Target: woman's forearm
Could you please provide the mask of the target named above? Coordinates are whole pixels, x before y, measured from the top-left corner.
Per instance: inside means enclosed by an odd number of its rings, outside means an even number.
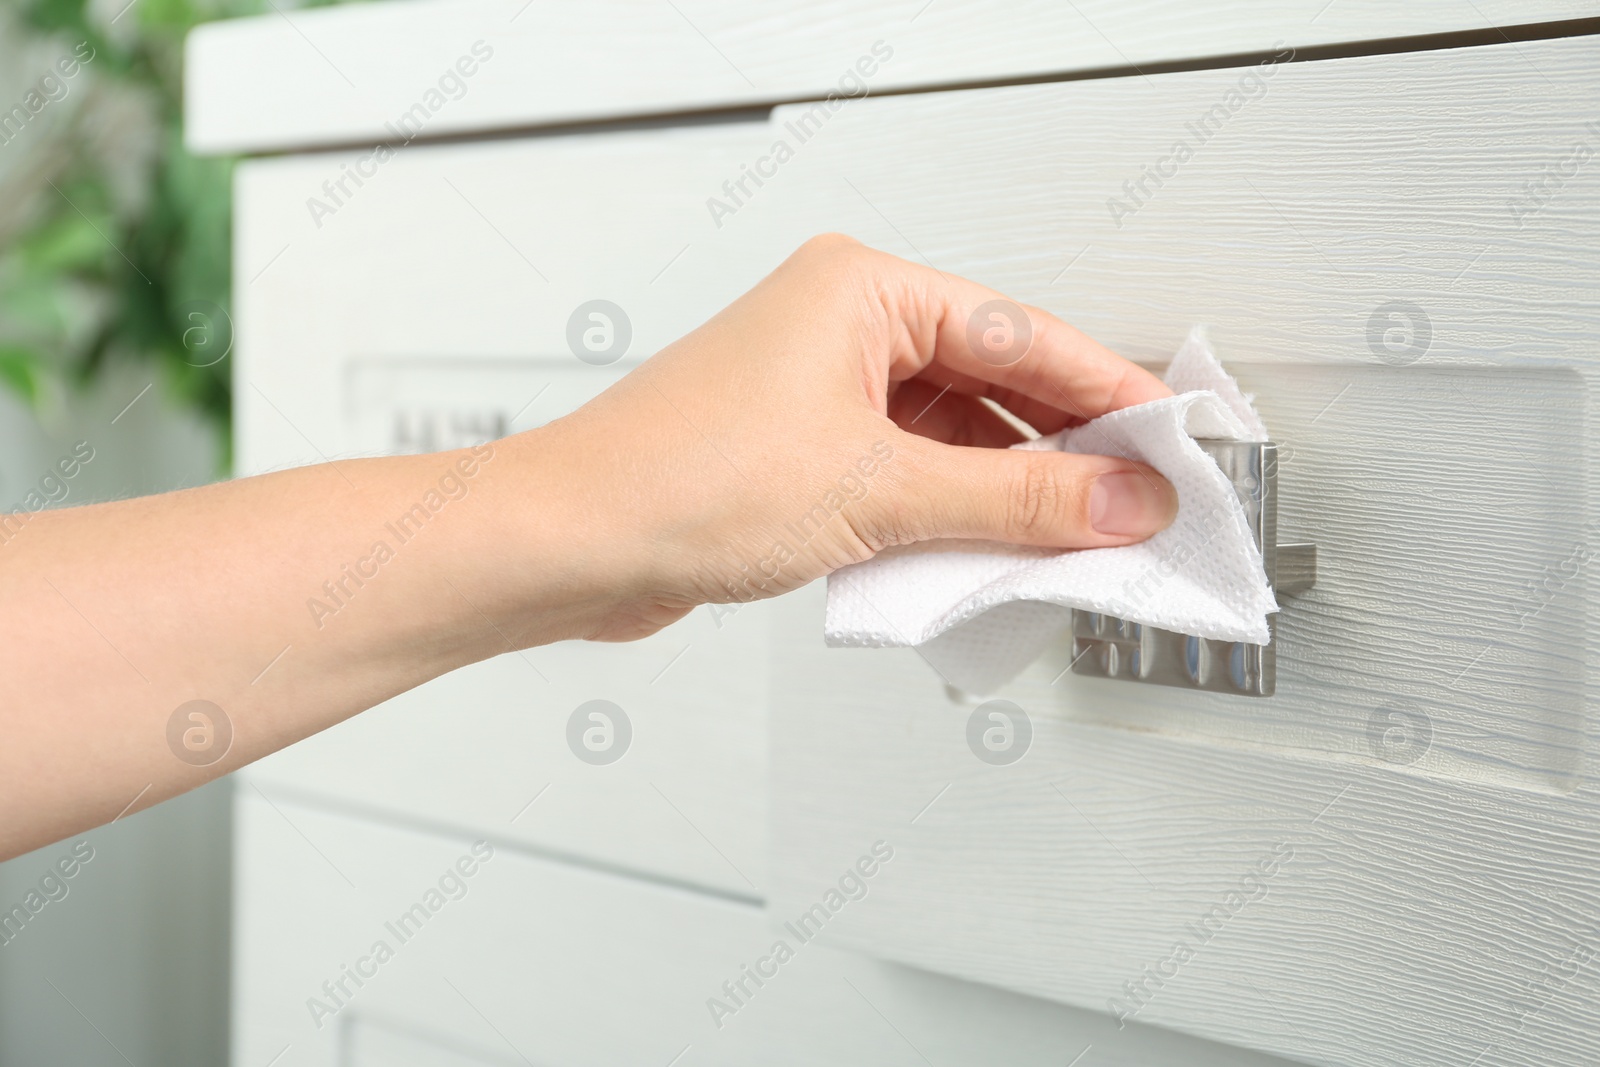
[[[0,855],[10,855],[149,805],[274,751],[448,670],[502,651],[584,634],[601,594],[554,532],[563,523],[560,455],[536,433],[476,448],[430,455],[340,461],[153,497],[34,514],[0,550],[0,599],[6,615],[0,646],[8,741],[0,750]],[[530,470],[526,456],[538,449],[545,461]]]

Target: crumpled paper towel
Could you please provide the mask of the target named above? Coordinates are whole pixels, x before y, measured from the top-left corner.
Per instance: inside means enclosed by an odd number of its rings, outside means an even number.
[[[1123,456],[1151,464],[1173,483],[1180,501],[1174,525],[1138,545],[1068,552],[972,540],[933,541],[887,549],[868,561],[843,568],[829,578],[824,638],[832,646],[917,648],[951,686],[976,694],[990,693],[1022,671],[1069,628],[1072,608],[1086,609],[1185,634],[1265,645],[1269,639],[1267,615],[1278,609],[1244,511],[1229,480],[1193,438],[1267,440],[1266,428],[1247,397],[1219,362],[1197,326],[1176,354],[1164,379],[1177,395],[1105,415],[1084,425],[1013,447]]]

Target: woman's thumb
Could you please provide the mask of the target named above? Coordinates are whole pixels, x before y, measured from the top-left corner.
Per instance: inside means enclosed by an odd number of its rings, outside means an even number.
[[[903,475],[875,518],[890,525],[888,544],[942,538],[976,538],[1047,547],[1070,548],[1110,547],[1139,542],[1169,526],[1177,514],[1178,498],[1171,484],[1150,466],[1122,458],[1059,452],[954,446],[914,437],[902,446],[906,460]]]

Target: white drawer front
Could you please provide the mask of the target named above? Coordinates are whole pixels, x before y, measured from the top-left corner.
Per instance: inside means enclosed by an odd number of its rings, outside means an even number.
[[[1032,748],[1013,766],[988,766],[967,747],[970,706],[951,704],[937,675],[913,653],[821,649],[819,602],[786,604],[773,638],[774,910],[785,913],[864,836],[903,841],[908,859],[869,901],[828,926],[834,943],[1320,1063],[1582,1063],[1600,1058],[1593,958],[1600,903],[1600,814],[1593,767],[1595,615],[1585,591],[1596,519],[1591,381],[1600,360],[1600,171],[1576,145],[1599,150],[1600,45],[1589,39],[1283,66],[1231,108],[1240,70],[870,101],[839,113],[726,229],[765,227],[776,242],[827,225],[1051,309],[1129,355],[1160,360],[1195,322],[1206,322],[1285,449],[1281,535],[1321,546],[1319,583],[1282,612],[1278,695],[1262,701],[1073,677],[1064,647],[1003,693],[1032,717]],[[1156,164],[1173,172],[1124,211],[1125,186]],[[1189,127],[1219,101],[1227,114],[1203,141]],[[1527,185],[1554,167],[1564,176],[1527,203]]]
[[[187,42],[185,136],[193,149],[210,152],[278,149],[394,137],[386,123],[431,136],[563,122],[754,105],[867,90],[871,92],[1090,70],[1108,70],[1269,50],[1280,40],[1297,47],[1465,31],[1593,16],[1594,8],[1581,0],[1440,0],[1411,6],[1342,0],[1261,0],[1249,5],[1185,3],[1181,0],[1080,0],[1067,6],[1047,0],[757,0],[736,4],[663,4],[648,0],[590,0],[584,3],[529,4],[526,0],[415,0],[408,2],[306,10],[207,24]]]
[[[515,1064],[517,1060],[485,1053],[477,1048],[465,1048],[449,1037],[418,1031],[401,1023],[393,1023],[355,1015],[345,1030],[345,1053],[341,1067],[497,1067],[502,1064]]]
[[[1102,1016],[837,952],[770,927],[758,907],[530,857],[508,844],[416,832],[283,802],[270,805],[246,786],[237,806],[234,1064],[297,1067],[453,1067],[533,1064],[570,1067],[673,1063],[679,1067],[744,1064],[913,1067],[924,1063],[1060,1065],[1092,1047],[1093,1061],[1166,1067],[1272,1067],[1283,1062],[1136,1025],[1121,1031]],[[773,947],[781,939],[793,950],[780,964]],[[771,972],[759,987],[746,974],[753,968]],[[722,987],[743,980],[745,996]],[[730,1009],[712,1014],[713,998]]]

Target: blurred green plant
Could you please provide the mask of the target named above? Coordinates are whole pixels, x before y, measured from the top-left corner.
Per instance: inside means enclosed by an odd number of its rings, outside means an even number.
[[[110,4],[85,0],[3,0],[24,29],[57,40],[88,42],[95,54],[81,76],[92,99],[80,100],[49,138],[23,147],[46,156],[36,202],[0,254],[0,384],[36,405],[54,380],[81,387],[118,360],[158,365],[171,396],[203,415],[217,430],[225,467],[230,449],[231,360],[219,357],[232,338],[230,311],[230,236],[232,159],[194,157],[182,146],[182,54],[186,32],[205,20],[273,11],[272,0],[113,0]],[[145,128],[149,144],[142,147],[107,131],[127,124]],[[215,317],[195,309],[208,307],[221,313]]]

